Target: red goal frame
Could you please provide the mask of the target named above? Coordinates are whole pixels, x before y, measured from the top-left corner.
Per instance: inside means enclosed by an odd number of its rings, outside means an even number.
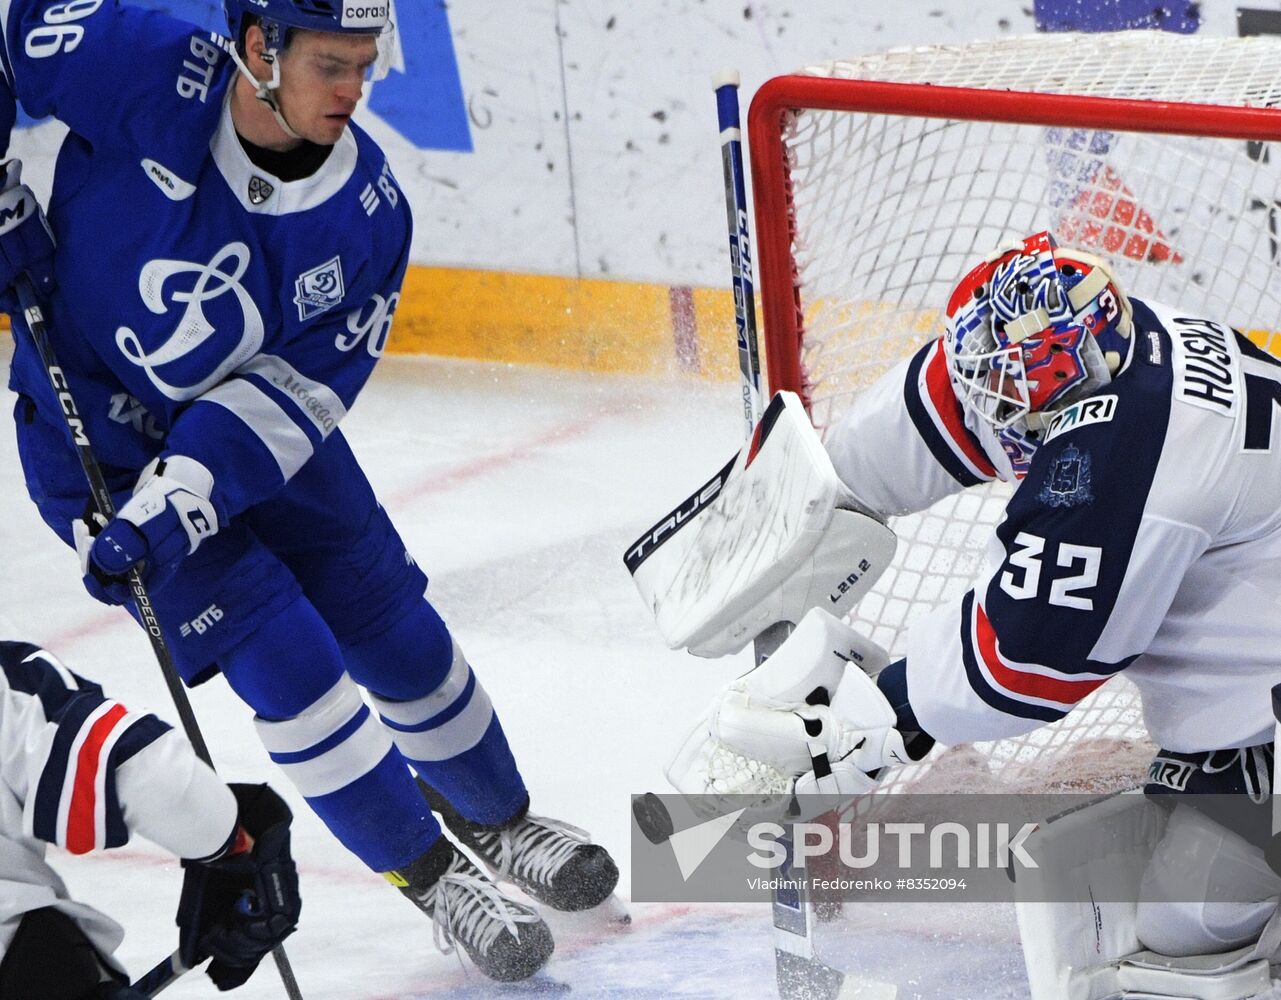
[[[797,392],[809,407],[809,398],[799,360],[804,331],[803,311],[791,249],[795,220],[783,132],[787,114],[796,109],[808,109],[1118,131],[1175,134],[1213,138],[1281,142],[1281,109],[1223,106],[1165,101],[1011,91],[786,75],[770,79],[756,93],[749,108],[748,126],[767,381],[771,392],[785,389]]]

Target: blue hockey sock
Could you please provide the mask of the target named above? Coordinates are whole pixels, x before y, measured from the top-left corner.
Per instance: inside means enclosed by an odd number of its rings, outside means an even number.
[[[413,702],[393,702],[374,697],[374,703],[402,753],[409,759],[420,775],[447,799],[458,812],[471,821],[488,825],[499,824],[511,818],[526,802],[528,795],[499,720],[486,693],[459,653],[460,675],[466,678],[459,689],[446,688]]]
[[[265,748],[333,834],[374,871],[383,872],[403,867],[425,853],[440,836],[440,828],[419,793],[404,757],[395,747],[388,731],[362,700],[359,690],[345,672],[336,642],[311,604],[301,598],[226,656],[221,666],[234,690],[259,713],[254,723]]]
[[[372,640],[344,648],[344,657],[353,676],[374,694],[374,703],[403,755],[411,761],[415,769],[467,819],[484,824],[498,824],[510,818],[525,804],[528,794],[491,701],[437,613],[425,599],[386,632]]]

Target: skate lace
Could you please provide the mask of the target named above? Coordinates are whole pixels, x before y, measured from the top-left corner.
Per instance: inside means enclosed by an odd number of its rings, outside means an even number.
[[[430,889],[424,900],[430,908],[433,920],[433,938],[438,949],[447,956],[455,950],[455,941],[459,939],[474,941],[481,954],[485,954],[505,928],[519,940],[518,924],[538,922],[538,914],[506,898],[488,878],[472,867],[461,855],[455,857],[446,871]]]
[[[550,883],[579,846],[590,843],[590,837],[586,831],[558,820],[527,814],[521,822],[512,828],[481,833],[477,836],[487,856],[497,856],[496,872],[499,878],[509,878],[514,874],[542,884]]]

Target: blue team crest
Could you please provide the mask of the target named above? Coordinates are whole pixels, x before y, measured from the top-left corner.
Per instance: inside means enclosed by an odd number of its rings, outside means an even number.
[[[304,322],[337,306],[345,296],[345,289],[340,256],[336,257],[300,275],[296,282],[296,293],[294,301],[298,308],[300,321]]]
[[[1074,445],[1069,445],[1054,458],[1048,475],[1038,495],[1041,502],[1051,507],[1071,507],[1091,503],[1093,499],[1091,488],[1091,459],[1088,452],[1083,452]]]

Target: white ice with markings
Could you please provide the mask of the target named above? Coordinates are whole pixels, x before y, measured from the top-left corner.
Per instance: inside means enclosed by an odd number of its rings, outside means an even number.
[[[588,376],[528,368],[388,357],[343,427],[382,499],[432,583],[428,593],[454,629],[498,708],[533,796],[534,810],[585,827],[620,860],[623,898],[629,895],[630,794],[667,790],[661,767],[720,685],[747,668],[745,657],[708,662],[666,649],[622,565],[624,547],[728,460],[741,443],[735,385]],[[306,1000],[404,1000],[562,993],[595,998],[752,998],[774,996],[774,966],[767,906],[636,904],[629,929],[603,928],[589,917],[552,915],[558,953],[534,983],[502,988],[432,948],[430,921],[338,845],[269,761],[254,734],[248,710],[218,679],[193,691],[192,701],[220,770],[229,780],[270,780],[295,808],[294,847],[302,879],[304,916],[287,949]],[[25,638],[44,644],[126,703],[177,721],[146,641],[124,612],[97,604],[81,590],[76,559],[43,525],[26,497],[10,427],[0,434],[0,532],[7,558],[0,609]],[[856,908],[819,932],[828,961],[898,983],[902,1000],[1021,998],[1027,991],[1012,914],[1000,906],[937,911],[925,904],[903,904],[891,909]],[[51,852],[74,893],[120,920],[128,932],[119,956],[136,976],[177,946],[173,917],[182,875],[175,860],[137,839],[124,849],[88,859]],[[285,994],[269,961],[236,996],[239,1000],[275,1000]],[[174,1000],[215,995],[209,980],[194,973],[163,995]]]

